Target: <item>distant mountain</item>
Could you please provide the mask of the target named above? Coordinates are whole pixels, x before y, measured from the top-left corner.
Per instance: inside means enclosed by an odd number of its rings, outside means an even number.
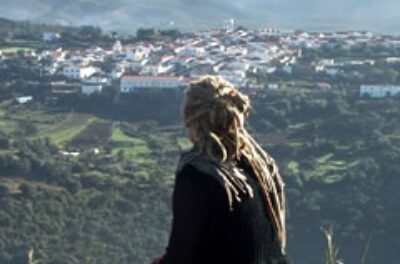
[[[66,0],[62,1],[46,0],[1,0],[0,11],[0,15],[15,19],[57,23],[67,25],[75,25],[90,24],[102,26],[107,29],[122,30],[126,32],[133,31],[139,27],[157,26],[166,27],[170,26],[188,30],[221,26],[224,19],[235,18],[239,24],[250,27],[275,27],[297,29],[322,30],[362,29],[375,31],[398,32],[397,22],[400,17],[400,2],[393,0],[376,1],[372,0],[338,0],[334,1],[312,0],[233,0],[229,1],[217,0],[148,0],[144,1],[136,0]]]

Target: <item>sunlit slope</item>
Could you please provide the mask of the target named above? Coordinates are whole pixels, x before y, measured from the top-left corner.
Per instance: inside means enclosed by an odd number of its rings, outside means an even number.
[[[109,107],[108,114],[117,118],[111,119],[98,112],[71,111],[33,104],[24,106],[4,104],[0,106],[0,263],[14,263],[24,257],[31,248],[36,259],[44,263],[147,263],[150,258],[163,252],[168,236],[171,218],[170,203],[176,165],[180,152],[190,146],[175,110],[178,104],[162,105],[166,98],[153,96],[151,109],[157,118],[141,120],[149,111],[147,102],[132,101],[126,112]],[[334,224],[336,241],[339,246],[342,258],[349,263],[358,263],[369,237],[373,236],[366,263],[395,263],[398,259],[399,206],[400,170],[398,161],[400,156],[400,107],[398,98],[376,100],[342,96],[342,92],[333,90],[317,97],[294,91],[280,94],[266,93],[252,98],[253,110],[247,128],[276,159],[285,178],[288,203],[289,252],[294,261],[315,264],[324,262],[325,241],[320,229],[321,225]],[[75,157],[68,155],[76,152],[80,155]],[[127,122],[128,116],[136,119]]]

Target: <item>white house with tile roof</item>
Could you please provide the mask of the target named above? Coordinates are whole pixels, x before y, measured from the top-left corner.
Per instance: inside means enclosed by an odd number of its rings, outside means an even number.
[[[190,85],[188,81],[180,77],[153,76],[144,76],[130,75],[126,75],[121,78],[120,87],[120,93],[129,93],[134,92],[140,90],[161,90],[182,89],[186,88]]]
[[[390,96],[400,95],[400,86],[390,85],[361,85],[360,88],[360,96],[369,96],[372,98],[380,98]]]
[[[94,67],[90,66],[82,65],[75,65],[71,64],[64,67],[63,71],[63,75],[68,78],[71,79],[78,79],[80,80],[88,78],[92,75],[98,71],[98,69]]]

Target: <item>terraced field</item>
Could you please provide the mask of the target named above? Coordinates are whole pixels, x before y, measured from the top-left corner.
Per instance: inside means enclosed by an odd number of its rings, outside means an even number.
[[[111,140],[112,152],[115,154],[119,152],[119,151],[123,151],[126,155],[137,163],[148,163],[150,160],[146,158],[150,153],[150,149],[147,143],[143,138],[137,137],[133,137],[126,134],[122,131],[118,124],[114,124]]]
[[[69,146],[76,147],[82,149],[95,147],[102,146],[108,143],[109,140],[112,133],[113,125],[112,127],[112,122],[101,121],[93,121],[88,125],[69,142]]]
[[[4,53],[17,53],[19,51],[34,51],[34,49],[33,48],[25,47],[2,47],[4,48],[0,48],[0,51]]]
[[[8,106],[0,105],[0,131],[7,133],[20,133],[25,125],[33,129],[30,134],[23,135],[33,139],[44,138],[48,138],[62,149],[76,149],[80,152],[89,150],[93,148],[97,148],[104,150],[110,149],[112,154],[123,153],[126,158],[136,164],[147,165],[152,165],[159,159],[165,159],[183,149],[188,149],[191,145],[189,141],[183,133],[181,126],[167,126],[163,127],[156,124],[126,123],[124,124],[117,121],[112,121],[100,118],[90,114],[75,112],[67,112],[55,109],[36,108],[29,106],[24,106],[14,105]],[[124,127],[128,126],[133,130],[129,134]]]
[[[85,129],[89,124],[95,120],[95,117],[88,114],[72,113],[66,115],[64,120],[61,121],[49,126],[40,132],[40,137],[49,137],[54,143],[61,144],[66,143],[71,140],[77,135]]]

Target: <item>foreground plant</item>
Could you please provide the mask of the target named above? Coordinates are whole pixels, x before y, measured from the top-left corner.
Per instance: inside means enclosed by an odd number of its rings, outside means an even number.
[[[326,264],[344,264],[344,262],[343,261],[338,259],[338,255],[339,249],[334,245],[333,238],[333,234],[334,234],[332,225],[328,228],[325,228],[321,227],[322,232],[323,231],[325,236],[327,240],[327,247],[328,245],[326,256]]]

